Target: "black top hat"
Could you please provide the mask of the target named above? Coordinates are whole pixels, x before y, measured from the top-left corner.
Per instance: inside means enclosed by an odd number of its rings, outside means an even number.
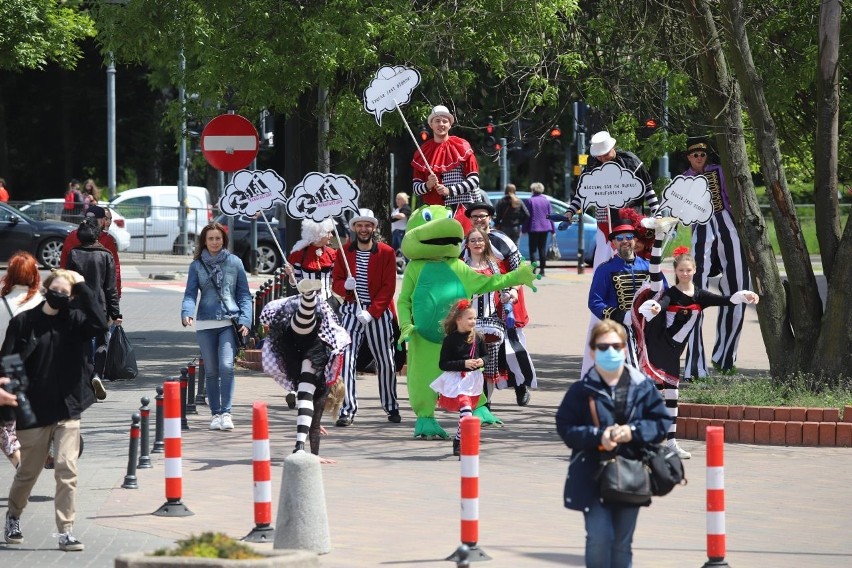
[[[708,137],[704,136],[697,136],[695,137],[689,137],[687,140],[687,144],[686,153],[688,154],[694,151],[703,150],[708,153],[711,150]]]
[[[489,215],[493,217],[495,213],[495,209],[491,204],[484,202],[473,202],[475,203],[465,204],[465,216],[470,218],[473,211],[479,209],[484,209],[488,211]]]

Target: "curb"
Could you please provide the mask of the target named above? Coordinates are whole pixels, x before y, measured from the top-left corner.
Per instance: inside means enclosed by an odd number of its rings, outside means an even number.
[[[729,443],[743,443],[765,445],[794,446],[852,447],[852,406],[845,406],[842,421],[838,408],[768,407],[757,407],[683,403],[678,406],[678,438],[705,441],[706,426],[719,426],[724,428],[724,442]]]

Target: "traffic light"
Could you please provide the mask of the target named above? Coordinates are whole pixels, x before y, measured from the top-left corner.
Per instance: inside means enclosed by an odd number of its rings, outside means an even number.
[[[484,148],[486,152],[493,153],[499,152],[502,148],[502,146],[495,136],[495,126],[493,122],[493,118],[489,115],[485,129],[486,131],[486,135],[484,143]]]
[[[425,123],[421,123],[420,127],[419,136],[422,142],[426,142],[429,139],[430,135],[429,131],[426,124]]]
[[[640,137],[647,139],[659,130],[660,124],[658,120],[652,117],[649,117],[643,122],[642,127],[642,136]]]
[[[562,136],[562,132],[561,128],[557,125],[553,125],[549,131],[549,136],[550,140],[555,141],[559,141]]]

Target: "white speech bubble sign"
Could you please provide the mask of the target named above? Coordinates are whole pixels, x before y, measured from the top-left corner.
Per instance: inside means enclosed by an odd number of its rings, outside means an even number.
[[[386,112],[395,110],[396,106],[408,103],[415,88],[419,85],[420,75],[417,70],[401,66],[384,66],[377,71],[363,95],[364,107],[367,112],[374,114],[378,125],[381,126],[382,115]]]
[[[713,213],[712,199],[707,180],[704,176],[689,176],[677,175],[665,188],[662,193],[662,201],[658,211],[669,210],[671,216],[679,218],[684,225],[708,223]]]
[[[319,223],[327,218],[340,216],[345,210],[353,210],[357,215],[358,209],[357,204],[360,190],[351,178],[345,175],[329,174],[317,172],[310,172],[303,179],[293,190],[292,194],[287,201],[287,214],[294,219],[310,219]]]
[[[273,170],[241,170],[235,173],[219,201],[219,207],[221,211],[230,216],[243,215],[253,217],[263,210],[269,209],[276,203],[286,203],[286,182]]]
[[[634,173],[614,162],[607,162],[603,165],[583,173],[579,179],[577,193],[583,204],[584,210],[592,205],[599,207],[620,208],[642,197],[645,192],[645,184]]]

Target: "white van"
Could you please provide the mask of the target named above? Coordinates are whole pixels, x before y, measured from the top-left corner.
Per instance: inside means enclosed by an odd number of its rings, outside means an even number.
[[[131,236],[130,252],[159,252],[180,253],[180,230],[178,219],[179,204],[177,186],[148,186],[123,191],[111,201],[110,206],[125,217],[125,225]],[[187,226],[189,249],[186,254],[191,254],[194,249],[195,240],[201,229],[213,219],[208,189],[197,186],[187,186]]]

